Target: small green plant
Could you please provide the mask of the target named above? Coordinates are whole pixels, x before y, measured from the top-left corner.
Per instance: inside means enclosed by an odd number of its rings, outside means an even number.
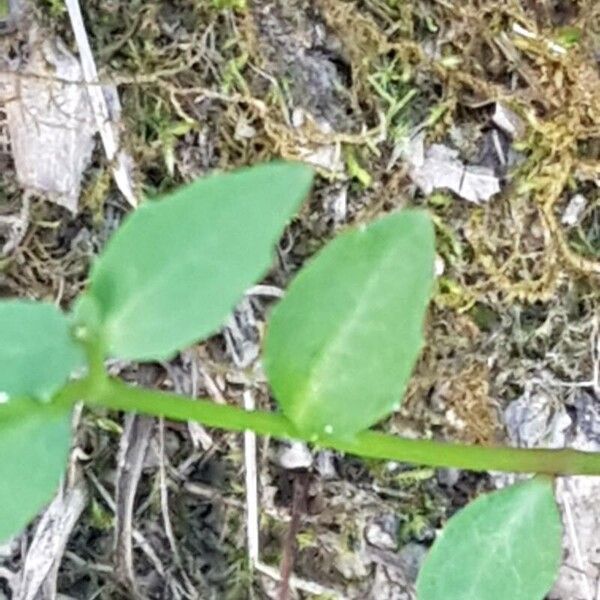
[[[123,223],[93,267],[88,289],[68,315],[49,304],[10,300],[0,304],[0,542],[21,530],[52,496],[65,468],[70,442],[70,414],[76,402],[121,411],[132,411],[237,431],[250,430],[280,438],[298,439],[364,457],[402,461],[428,466],[538,473],[533,479],[480,498],[452,519],[433,547],[417,582],[420,600],[490,599],[533,600],[542,598],[552,584],[560,559],[561,525],[553,494],[553,476],[564,474],[600,474],[600,456],[581,452],[484,447],[399,438],[368,429],[398,407],[422,344],[422,328],[434,280],[434,236],[432,223],[424,211],[407,210],[386,216],[364,227],[347,230],[330,243],[299,273],[272,314],[265,341],[264,362],[268,379],[281,412],[247,411],[234,407],[131,386],[108,376],[104,366],[107,356],[144,362],[169,359],[181,349],[218,331],[245,290],[264,275],[272,261],[272,247],[310,189],[312,170],[298,164],[274,163],[232,173],[204,178],[159,201],[147,201]]]

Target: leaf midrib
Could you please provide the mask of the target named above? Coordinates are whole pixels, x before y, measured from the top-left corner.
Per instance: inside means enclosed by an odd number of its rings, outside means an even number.
[[[302,423],[306,413],[311,411],[320,400],[313,387],[313,382],[318,379],[318,373],[322,371],[324,364],[331,360],[342,340],[347,338],[347,332],[354,328],[356,322],[361,322],[357,317],[363,314],[365,309],[365,298],[369,297],[372,290],[381,278],[382,266],[396,258],[396,248],[402,244],[403,240],[397,239],[398,243],[390,245],[381,259],[377,263],[379,268],[371,270],[362,289],[364,290],[356,303],[351,305],[349,318],[340,319],[333,335],[329,337],[329,341],[322,346],[314,356],[307,371],[308,375],[305,379],[304,385],[300,386],[299,391],[295,398],[295,404],[302,409],[296,412],[297,421]],[[298,398],[302,398],[302,402],[298,402]],[[361,231],[358,235],[365,235]],[[333,347],[335,352],[331,351]]]
[[[506,524],[503,528],[507,528],[512,529],[511,524],[515,522],[521,522],[530,514],[535,514],[535,508],[543,499],[543,492],[540,495],[537,490],[532,489],[529,493],[524,494],[528,500],[524,500],[521,494],[518,502],[515,502],[517,509],[505,522]],[[480,600],[480,595],[478,592],[478,587],[484,573],[488,573],[494,564],[498,564],[494,552],[488,552],[484,559],[483,563],[484,567],[479,569],[475,575],[471,578],[471,585],[469,589],[466,593],[466,598],[473,600]]]
[[[170,260],[165,263],[166,268],[162,270],[161,274],[154,277],[145,279],[146,282],[136,286],[134,292],[129,294],[129,300],[121,304],[121,308],[111,314],[114,315],[107,320],[107,326],[109,330],[120,330],[122,323],[127,323],[131,315],[135,315],[137,311],[143,308],[144,302],[150,297],[154,296],[161,287],[168,288],[165,283],[172,279],[180,271],[186,271],[199,261],[198,256],[202,254],[197,249],[193,251],[189,246],[184,258],[180,255],[177,260]],[[104,308],[110,312],[110,306]],[[110,274],[105,271],[104,277]]]

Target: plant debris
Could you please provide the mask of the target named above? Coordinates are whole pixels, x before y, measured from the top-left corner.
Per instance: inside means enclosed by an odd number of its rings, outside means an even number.
[[[526,126],[522,119],[513,111],[498,101],[495,105],[494,112],[492,116],[492,120],[495,125],[513,139],[519,139],[523,137],[526,130]]]
[[[409,174],[411,178],[424,194],[428,195],[437,190],[451,190],[463,199],[477,204],[485,202],[500,192],[500,184],[492,169],[480,166],[466,165],[458,159],[458,151],[441,144],[434,144],[424,150],[424,135],[419,135],[412,139],[405,154],[409,163]]]
[[[29,44],[31,52],[26,64],[15,72],[3,76],[6,91],[5,102],[6,119],[11,142],[11,149],[18,181],[25,190],[33,191],[76,213],[81,190],[81,181],[84,172],[90,163],[94,143],[95,125],[86,91],[81,86],[82,74],[80,64],[59,39],[39,39],[41,34],[33,28]]]
[[[121,140],[135,163],[135,179],[147,195],[155,195],[202,174],[278,157],[313,160],[322,176],[309,203],[287,231],[265,285],[281,293],[300,266],[341,228],[408,205],[426,207],[435,218],[438,254],[444,266],[430,312],[426,345],[401,410],[380,427],[397,434],[495,444],[507,434],[522,444],[577,443],[566,424],[593,437],[598,386],[592,382],[596,359],[590,351],[594,319],[599,313],[600,246],[598,241],[600,85],[597,66],[600,6],[592,0],[562,2],[325,0],[147,3],[90,0],[81,5],[101,83],[117,87],[123,104]],[[164,469],[168,505],[160,500],[161,463],[149,457],[141,472],[131,514],[132,558],[139,591],[147,598],[188,598],[185,572],[202,598],[276,598],[282,550],[290,517],[290,483],[277,462],[275,445],[258,438],[256,452],[260,518],[260,574],[247,569],[242,437],[210,431],[210,440],[182,425],[164,423]],[[493,482],[490,477],[375,464],[319,451],[311,471],[306,513],[301,516],[291,587],[299,598],[331,591],[343,598],[413,598],[413,577],[424,552],[448,517]],[[81,184],[78,213],[71,217],[49,205],[32,202],[25,214],[4,117],[0,110],[1,225],[0,293],[71,302],[84,285],[89,262],[128,210],[111,178],[112,163],[95,152]],[[79,430],[90,503],[71,535],[57,576],[57,593],[73,597],[119,598],[122,593],[114,574],[115,457],[123,427],[117,414],[86,414]],[[224,332],[170,363],[158,386],[241,406],[244,394],[251,393],[260,408],[271,406],[257,356],[273,296],[248,295]],[[569,553],[552,599],[588,598],[597,576],[594,551],[600,525],[588,492],[571,479],[564,491],[577,536],[564,541]],[[59,36],[75,56],[70,23],[61,3],[40,2],[43,40]],[[1,551],[0,585],[22,569],[21,547],[30,538],[28,534]],[[422,167],[428,160],[442,169],[414,181],[412,160]],[[176,562],[163,516],[167,509],[184,570]],[[397,550],[384,525],[391,514],[398,520]],[[420,131],[418,154],[400,155]],[[15,39],[2,55],[20,54]],[[149,442],[148,458],[159,435],[156,427]],[[130,365],[127,377],[137,379],[137,366]]]

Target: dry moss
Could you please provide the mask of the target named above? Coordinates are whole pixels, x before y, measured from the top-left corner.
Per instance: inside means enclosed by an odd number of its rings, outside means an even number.
[[[420,435],[492,444],[502,438],[502,409],[531,385],[545,386],[561,404],[572,401],[570,382],[589,380],[592,370],[593,317],[599,315],[599,196],[594,183],[600,174],[600,84],[596,57],[600,44],[600,8],[595,1],[530,3],[513,0],[417,1],[373,0],[262,0],[224,9],[232,3],[185,0],[177,3],[91,0],[82,7],[103,78],[118,85],[123,104],[124,140],[136,163],[136,178],[145,192],[153,195],[213,169],[228,169],[275,157],[302,158],[324,151],[340,157],[341,168],[323,167],[314,195],[283,239],[271,281],[284,286],[300,265],[342,227],[408,204],[426,206],[435,218],[439,253],[445,264],[427,325],[427,344],[401,412],[383,426],[392,431],[411,429]],[[195,453],[186,430],[169,430],[168,475],[174,525],[187,572],[203,592],[238,598],[250,593],[244,568],[239,449],[237,437],[215,435],[216,449],[198,454],[187,470],[181,466]],[[424,538],[482,485],[474,478],[443,489],[431,475],[408,486],[378,465],[337,458],[338,481],[314,481],[315,512],[305,518],[312,538],[299,557],[298,571],[363,598],[370,581],[348,582],[330,566],[336,554],[354,549],[362,532],[343,525],[353,518],[358,524],[383,511],[402,512],[402,542]],[[99,155],[85,187],[81,215],[73,219],[47,204],[33,206],[30,229],[17,250],[1,263],[0,285],[7,293],[72,300],[84,284],[89,261],[126,212],[110,182],[108,166]],[[425,198],[416,193],[396,151],[414,127],[424,128],[428,141],[449,142],[455,130],[466,132],[465,159],[478,160],[496,100],[520,114],[528,129],[516,145],[522,159],[504,178],[503,194],[478,208],[443,194]],[[97,491],[92,491],[97,510],[85,518],[70,547],[85,561],[66,564],[61,576],[63,589],[75,596],[100,590],[101,597],[117,597],[109,574],[94,567],[110,557],[112,540],[105,529],[106,507]],[[229,401],[239,402],[241,384],[251,376],[233,368],[224,342],[215,340],[199,349],[205,370]],[[97,419],[82,426],[83,445],[93,458],[88,470],[110,488],[116,436]],[[139,528],[157,545],[166,564],[171,561],[156,502],[156,484],[151,466],[140,491]],[[266,549],[276,559],[289,506],[285,505],[263,527]],[[578,227],[565,230],[560,217],[571,196],[579,191],[589,199]],[[53,1],[42,5],[48,25],[70,40],[69,23]],[[3,214],[19,211],[18,190],[8,177],[9,164],[3,174]],[[281,493],[280,477],[263,459],[262,483],[266,492]],[[148,589],[168,594],[145,559],[137,555]],[[182,487],[191,481],[209,485],[218,498],[200,500]],[[339,215],[331,208],[340,193],[346,205]],[[190,382],[191,371],[181,368],[181,380]],[[219,465],[226,465],[224,479],[218,476]],[[322,571],[310,569],[320,559]]]

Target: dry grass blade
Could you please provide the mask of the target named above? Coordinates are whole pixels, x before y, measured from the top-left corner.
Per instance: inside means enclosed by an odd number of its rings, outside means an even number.
[[[130,159],[119,148],[118,131],[111,119],[111,113],[103,90],[99,83],[97,70],[85,28],[78,0],[65,0],[80,55],[83,74],[96,122],[108,160],[114,164],[113,173],[115,181],[119,189],[131,206],[137,206],[132,179],[129,170]],[[114,93],[114,99],[118,98]]]
[[[67,543],[72,531],[86,506],[88,494],[84,480],[79,474],[75,483],[64,492],[58,495],[48,508],[37,525],[33,539],[26,556],[15,595],[15,600],[33,600],[37,598],[52,599],[56,598],[56,587],[58,571]]]
[[[250,431],[245,431],[244,436],[245,491],[246,495],[246,518],[247,540],[247,548],[249,564],[252,570],[258,562],[260,549],[259,544],[259,519],[258,496],[258,478],[256,460],[256,435]],[[255,410],[255,400],[251,391],[247,390],[244,394],[244,409],[250,411]]]
[[[199,597],[184,567],[174,534],[169,512],[168,491],[168,487],[165,464],[165,430],[164,419],[159,419],[159,430],[158,434],[159,444],[159,476],[161,507],[161,511],[165,533],[174,558],[174,561],[180,571],[182,579],[186,589],[187,597],[193,600],[198,600]]]
[[[116,496],[115,557],[115,573],[118,580],[135,598],[142,598],[139,594],[134,570],[132,546],[134,502],[138,484],[142,473],[143,464],[154,427],[154,419],[135,415],[127,415],[125,422],[125,429],[122,435],[118,458]]]
[[[132,534],[133,539],[148,559],[156,571],[161,577],[165,577],[166,572],[165,568],[153,547],[139,530],[134,528]],[[92,472],[88,472],[87,476],[100,495],[102,499],[113,513],[116,514],[116,504],[106,489]],[[112,573],[112,569],[109,571]]]
[[[337,591],[317,583],[299,578],[292,575],[289,581],[290,586],[292,589],[319,596],[336,600],[348,600],[347,597]],[[257,571],[277,581],[281,581],[281,576],[277,569],[269,565],[259,562],[256,566]]]

